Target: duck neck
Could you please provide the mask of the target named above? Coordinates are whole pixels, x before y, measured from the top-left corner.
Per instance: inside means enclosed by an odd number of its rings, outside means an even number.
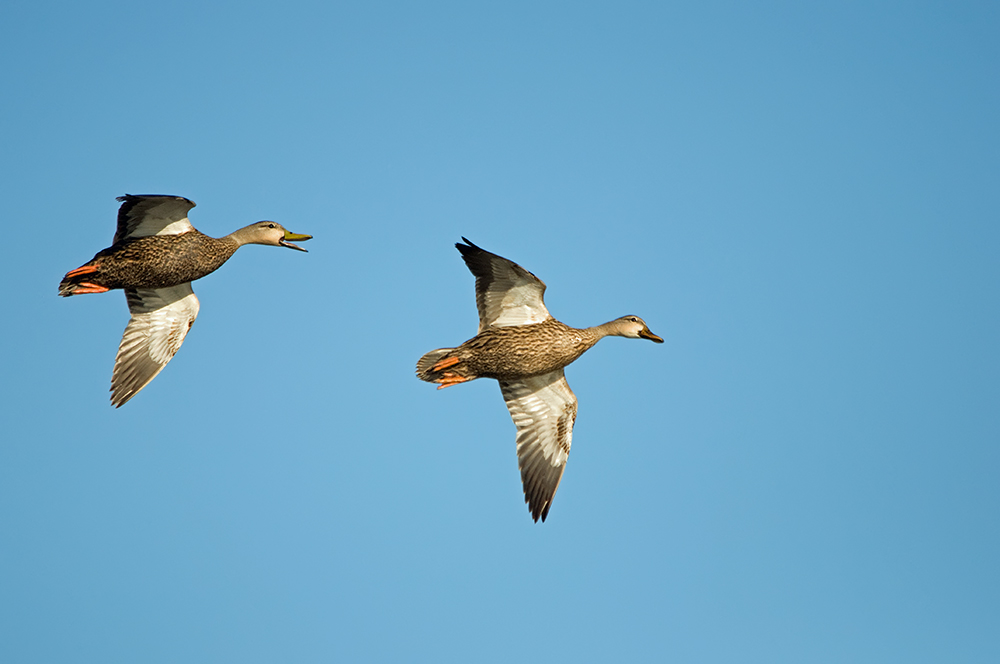
[[[607,336],[612,336],[618,334],[616,321],[610,321],[599,325],[587,328],[577,330],[584,342],[586,348],[588,349],[597,343],[598,341]]]
[[[241,245],[241,243],[230,235],[219,238],[215,238],[198,233],[202,236],[199,242],[202,263],[209,273],[217,269],[227,262]]]
[[[232,247],[232,252],[235,252],[239,247],[253,242],[251,235],[248,231],[251,227],[245,227],[237,230],[221,238],[216,239],[219,242],[223,242]]]

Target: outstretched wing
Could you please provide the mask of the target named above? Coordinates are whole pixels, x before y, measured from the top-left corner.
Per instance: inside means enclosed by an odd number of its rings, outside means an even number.
[[[127,194],[116,199],[123,202],[119,210],[117,228],[113,243],[117,243],[123,239],[159,235],[178,234],[194,230],[187,217],[188,211],[195,206],[194,202],[182,197],[162,195],[131,195]]]
[[[533,274],[513,262],[482,249],[463,237],[465,244],[457,243],[456,245],[469,269],[476,276],[476,298],[480,321],[479,332],[489,327],[503,327],[524,325],[542,322],[551,318],[542,300],[546,285]]]
[[[189,282],[172,287],[157,289],[125,289],[126,296],[132,317],[125,330],[116,358],[111,389],[111,402],[116,407],[120,407],[145,387],[166,365],[180,348],[186,335],[198,315],[199,303]]]
[[[516,440],[518,460],[526,502],[534,520],[545,520],[562,476],[571,446],[572,433],[577,411],[577,399],[566,381],[563,369],[550,373],[512,381],[499,381],[502,393],[517,430]]]

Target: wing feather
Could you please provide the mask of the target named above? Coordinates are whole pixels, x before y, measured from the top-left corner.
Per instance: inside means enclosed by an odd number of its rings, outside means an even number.
[[[200,306],[189,282],[172,287],[157,289],[126,289],[126,296],[132,317],[125,330],[116,358],[111,388],[113,405],[120,407],[145,387],[166,365],[178,351],[197,316]]]
[[[514,262],[482,249],[463,237],[464,244],[456,244],[466,264],[476,278],[476,298],[480,321],[479,332],[489,327],[506,327],[539,323],[552,318],[544,304],[543,297],[546,286],[540,279]]]
[[[113,244],[125,239],[158,235],[178,234],[194,230],[187,217],[188,211],[196,204],[185,197],[158,195],[131,195],[127,194],[116,199],[123,202],[119,210],[117,228]]]
[[[502,393],[517,430],[516,445],[526,503],[535,521],[546,518],[566,465],[571,446],[573,427],[577,411],[577,399],[566,381],[563,369],[551,373],[512,381],[499,380]]]

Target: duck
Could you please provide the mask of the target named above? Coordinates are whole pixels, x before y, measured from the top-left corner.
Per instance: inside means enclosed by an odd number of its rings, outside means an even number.
[[[463,242],[455,245],[475,279],[476,300],[479,317],[478,334],[457,347],[431,350],[418,360],[415,373],[420,380],[438,384],[438,390],[484,377],[498,380],[502,395],[516,428],[516,448],[525,501],[534,522],[545,521],[564,472],[570,450],[578,402],[565,377],[564,369],[606,336],[617,336],[663,343],[663,339],[653,333],[641,318],[630,314],[590,328],[573,328],[557,320],[548,312],[543,299],[546,286],[538,277],[514,262],[485,250],[463,237]]]
[[[118,409],[149,384],[176,354],[199,313],[200,305],[190,283],[217,270],[244,244],[259,244],[307,251],[293,242],[310,240],[310,235],[292,233],[274,221],[258,221],[221,238],[213,238],[198,231],[189,222],[188,213],[196,204],[187,198],[169,195],[126,195],[116,198],[121,204],[118,212],[117,227],[111,246],[97,253],[90,261],[66,274],[59,285],[59,295],[65,297],[124,289],[131,318],[126,327],[116,356],[111,387],[111,402]]]

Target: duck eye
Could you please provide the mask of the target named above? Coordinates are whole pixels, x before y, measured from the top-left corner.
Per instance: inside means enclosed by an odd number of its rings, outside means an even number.
[[[275,228],[275,224],[274,223],[270,223],[269,226],[269,228]]]

